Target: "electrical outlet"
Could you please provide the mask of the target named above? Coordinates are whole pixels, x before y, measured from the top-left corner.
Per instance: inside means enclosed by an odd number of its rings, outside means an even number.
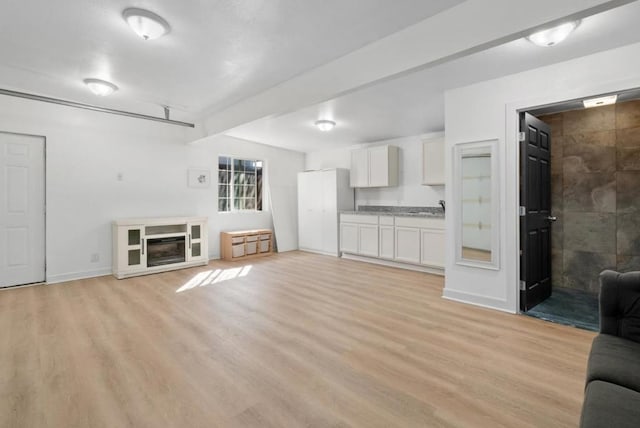
[[[123,174],[122,172],[118,172],[117,175],[117,181],[123,181]]]
[[[91,253],[91,257],[90,261],[93,263],[99,262],[99,258],[100,258],[98,253],[93,253],[92,255]]]

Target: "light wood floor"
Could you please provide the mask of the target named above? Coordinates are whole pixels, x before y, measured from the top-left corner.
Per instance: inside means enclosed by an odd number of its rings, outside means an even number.
[[[442,277],[298,252],[294,252],[251,261],[251,269],[231,262],[212,262],[209,266],[124,280],[104,277],[53,285],[0,291],[0,427],[485,427],[577,427],[582,398],[586,360],[593,333],[521,316],[505,314],[441,299]]]

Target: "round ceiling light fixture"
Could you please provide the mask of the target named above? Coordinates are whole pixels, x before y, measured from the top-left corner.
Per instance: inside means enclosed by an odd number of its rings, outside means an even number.
[[[554,46],[567,38],[577,27],[579,23],[578,21],[571,21],[552,28],[534,33],[527,37],[528,40],[538,46],[545,47],[549,47]]]
[[[99,79],[92,78],[83,79],[85,84],[95,95],[102,96],[107,96],[113,93],[118,90],[118,87],[114,84],[110,82]]]
[[[156,39],[168,33],[170,29],[168,22],[158,15],[148,10],[136,8],[128,8],[123,11],[123,17],[127,23],[136,34],[145,40],[149,40]]]
[[[320,130],[325,132],[330,131],[336,126],[336,122],[329,120],[318,120],[315,122],[315,126]]]

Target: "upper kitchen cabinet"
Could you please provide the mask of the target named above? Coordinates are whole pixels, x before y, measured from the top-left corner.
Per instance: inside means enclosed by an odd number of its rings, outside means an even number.
[[[385,145],[353,150],[351,156],[350,186],[358,188],[361,187],[389,187],[398,185],[398,163],[399,149],[395,146]]]
[[[350,185],[350,187],[369,187],[369,151],[366,149],[359,149],[351,151]]]
[[[423,173],[422,185],[445,185],[445,173],[444,169],[445,161],[445,146],[444,137],[437,138],[423,141]]]

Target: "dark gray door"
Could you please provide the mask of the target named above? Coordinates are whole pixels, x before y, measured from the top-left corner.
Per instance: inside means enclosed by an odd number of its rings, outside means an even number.
[[[551,225],[553,218],[551,214],[550,149],[551,145],[550,128],[543,122],[528,113],[522,113],[520,119],[520,129],[524,137],[520,143],[520,199],[521,213],[520,221],[521,261],[520,270],[521,274],[520,291],[520,306],[522,311],[527,311],[551,295]]]

